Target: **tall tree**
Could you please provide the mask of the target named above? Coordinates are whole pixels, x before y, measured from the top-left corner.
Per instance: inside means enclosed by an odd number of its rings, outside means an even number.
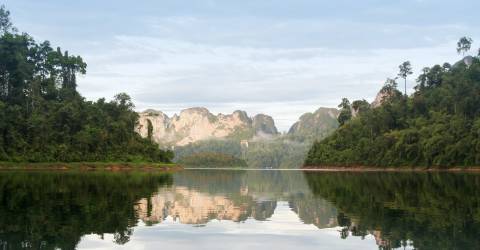
[[[153,141],[153,127],[152,123],[150,119],[147,119],[147,137],[149,141]]]
[[[407,77],[413,73],[411,65],[409,61],[406,61],[399,66],[399,71],[398,75],[399,77],[404,79],[404,84],[405,96],[407,96],[406,83]]]
[[[338,121],[341,127],[343,125],[352,118],[352,115],[350,102],[347,98],[343,98],[341,103],[337,106],[342,109],[338,117]]]
[[[15,31],[16,30],[13,26],[10,20],[10,12],[7,10],[6,10],[4,5],[1,5],[0,8],[0,35],[11,31]]]
[[[457,43],[457,53],[459,54],[461,53],[463,57],[467,51],[468,52],[471,48],[471,44],[472,46],[473,41],[471,38],[464,36],[465,37],[461,37]]]

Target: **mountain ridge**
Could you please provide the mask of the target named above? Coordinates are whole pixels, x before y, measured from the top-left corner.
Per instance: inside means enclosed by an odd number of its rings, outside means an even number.
[[[148,109],[139,113],[139,119],[138,124],[135,130],[143,137],[149,137],[149,121],[152,126],[151,131],[151,139],[161,145],[166,146],[182,146],[202,140],[228,138],[247,139],[251,139],[255,137],[266,138],[272,137],[279,134],[272,117],[264,114],[257,114],[251,118],[245,111],[240,110],[236,110],[230,114],[224,114],[220,113],[215,115],[206,108],[202,107],[194,107],[181,110],[179,114],[174,114],[171,118],[160,110]]]

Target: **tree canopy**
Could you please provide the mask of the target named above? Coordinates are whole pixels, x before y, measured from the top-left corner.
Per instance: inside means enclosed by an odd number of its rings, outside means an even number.
[[[8,12],[3,5],[0,9],[0,161],[24,161],[37,162],[66,161],[151,161],[170,162],[173,153],[160,150],[157,145],[148,140],[142,138],[134,132],[138,117],[130,97],[124,93],[119,94],[110,102],[102,98],[97,101],[88,101],[77,92],[77,76],[86,74],[87,65],[80,56],[71,55],[65,50],[59,48],[53,49],[48,41],[39,43],[26,33],[18,33],[10,21]]]
[[[471,44],[472,46],[473,41],[471,38],[467,37],[461,37],[457,43],[457,53],[458,53],[463,55],[471,49]]]

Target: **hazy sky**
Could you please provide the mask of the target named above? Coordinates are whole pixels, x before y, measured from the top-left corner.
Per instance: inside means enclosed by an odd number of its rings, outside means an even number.
[[[170,114],[191,106],[205,106],[215,113],[230,113],[237,109],[245,110],[251,115],[265,113],[273,116],[280,130],[286,130],[303,113],[313,111],[322,106],[335,107],[343,97],[372,100],[386,78],[395,76],[401,62],[411,60],[416,74],[422,67],[460,59],[455,50],[456,42],[460,36],[468,35],[478,42],[474,44],[475,51],[480,45],[480,1],[476,0],[397,0],[330,1],[312,0],[192,0],[188,1],[176,0],[89,0],[75,1],[53,0],[0,0],[12,13],[12,20],[18,28],[31,34],[38,40],[50,40],[53,46],[59,46],[83,57],[88,64],[87,75],[79,79],[79,91],[90,100],[102,97],[111,98],[115,93],[126,92],[131,95],[138,109],[155,108]],[[410,89],[414,86],[415,73],[408,85]]]

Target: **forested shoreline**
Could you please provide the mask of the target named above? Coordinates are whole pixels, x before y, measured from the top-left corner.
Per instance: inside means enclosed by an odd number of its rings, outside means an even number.
[[[117,94],[112,101],[107,101],[103,98],[96,101],[87,101],[77,90],[77,76],[86,74],[87,65],[80,56],[69,55],[68,51],[52,48],[49,41],[37,42],[28,33],[20,33],[12,24],[7,10],[1,5],[0,10],[0,161],[9,162],[96,162],[101,161],[152,162],[172,162],[173,152],[160,150],[156,144],[147,139],[141,137],[134,131],[139,115],[133,110],[134,106],[129,96],[124,93]]]
[[[417,80],[414,93],[408,96],[402,92],[397,89],[397,78],[387,80],[381,91],[384,99],[378,107],[374,107],[363,101],[350,102],[345,98],[340,106],[342,110],[339,119],[341,125],[337,131],[325,139],[315,143],[310,150],[305,162],[305,166],[353,167],[357,166],[398,167],[466,167],[480,166],[480,57],[467,56],[453,65],[446,63],[423,69]],[[472,39],[463,36],[458,43],[457,51],[463,55],[471,48]],[[405,79],[412,73],[410,63],[406,62],[400,66],[399,78]]]

